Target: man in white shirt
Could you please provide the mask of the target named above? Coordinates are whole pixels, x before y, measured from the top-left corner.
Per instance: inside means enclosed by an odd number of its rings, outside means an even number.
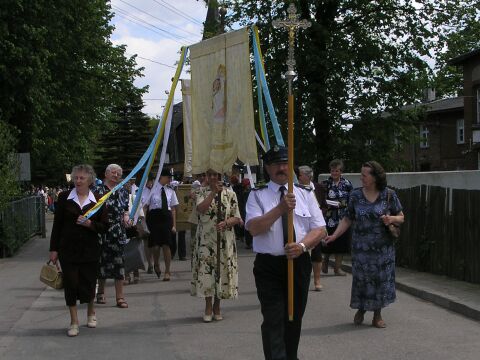
[[[286,193],[288,177],[288,153],[286,147],[274,146],[263,157],[265,167],[270,179],[269,184],[251,191],[246,206],[246,227],[253,236],[253,251],[257,253],[253,270],[263,318],[263,322],[261,327],[263,347],[265,359],[275,359],[296,360],[303,316],[307,301],[312,267],[308,250],[315,247],[326,234],[325,222],[312,190],[299,186],[294,186],[294,193]],[[288,318],[287,307],[288,282],[287,271],[287,259],[294,259],[294,319],[291,323]],[[291,208],[294,212],[294,223],[295,243],[286,244],[286,215]]]

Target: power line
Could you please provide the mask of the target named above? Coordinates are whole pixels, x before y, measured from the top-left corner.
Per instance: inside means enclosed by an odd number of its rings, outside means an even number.
[[[136,20],[131,19],[125,15],[120,12],[116,12],[115,15],[124,18],[124,19],[142,27],[153,32],[157,34],[163,35],[163,34],[151,28],[144,25]]]
[[[191,21],[199,25],[203,25],[203,23],[185,13],[178,9],[173,6],[174,5],[169,4],[162,0],[159,0],[162,2],[160,3],[159,1],[155,0],[152,0],[161,6],[182,17],[187,20]]]
[[[124,14],[130,17],[135,19],[140,22],[144,23],[162,32],[167,34],[173,38],[176,38],[182,40],[188,40],[186,41],[190,40],[179,35],[172,33],[145,20],[137,16],[132,14],[126,10],[116,5],[116,9],[120,11]]]
[[[188,31],[180,27],[170,23],[165,20],[159,18],[139,8],[123,0],[119,0],[123,3],[135,9],[140,12],[145,14],[159,21],[168,25],[186,33],[195,36],[199,36],[199,34],[196,34]]]
[[[141,100],[148,101],[166,101],[169,99],[167,98],[144,98]],[[172,100],[177,101],[181,100],[183,99],[175,98]]]
[[[146,24],[151,27],[169,35],[172,38],[170,39],[182,45],[186,45],[183,43],[175,39],[185,40],[189,40],[171,33],[150,23],[135,16],[120,8],[114,6],[114,10],[120,12],[118,15],[124,15],[121,17],[125,17],[130,21],[135,23],[135,21],[139,25],[138,23]],[[159,34],[164,35],[156,31],[153,32],[155,32]],[[148,29],[153,31],[153,30],[154,29],[146,28]],[[134,21],[130,20],[131,19],[136,20]],[[143,25],[142,25],[140,26],[147,27]]]
[[[140,56],[137,54],[130,54],[126,53],[127,55],[131,56],[135,56],[140,59],[141,59],[164,66],[171,68],[175,68],[175,67],[164,63],[158,62],[158,61],[147,58]]]

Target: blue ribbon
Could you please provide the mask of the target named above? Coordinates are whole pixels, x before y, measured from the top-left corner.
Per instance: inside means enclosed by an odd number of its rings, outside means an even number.
[[[255,65],[257,75],[259,78],[257,77],[257,82],[260,80],[261,85],[269,114],[277,144],[281,146],[285,146],[285,145],[278,121],[275,112],[271,98],[266,79],[259,52],[257,48],[258,44],[255,36],[252,36],[253,41],[253,45]]]
[[[141,201],[143,190],[148,179],[149,173],[152,167],[153,161],[155,160],[156,154],[151,154],[147,165],[144,172],[136,195],[129,216],[132,221],[137,211],[139,205]],[[161,128],[164,126],[164,122],[166,122],[168,117],[168,111],[171,109],[166,105],[162,114],[162,119],[159,123],[155,136],[155,139],[157,139],[160,133]],[[187,57],[187,48],[184,53],[184,55],[181,59],[178,65],[179,69],[178,71],[181,71]],[[170,92],[169,96],[174,97],[174,87]],[[171,102],[169,106],[173,106]],[[167,144],[163,144],[163,146],[167,146]],[[168,100],[167,103],[168,106]]]

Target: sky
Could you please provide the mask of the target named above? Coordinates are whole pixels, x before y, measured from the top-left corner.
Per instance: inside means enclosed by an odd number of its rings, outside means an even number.
[[[126,45],[127,55],[137,55],[137,62],[138,66],[144,67],[144,77],[136,80],[135,84],[140,87],[149,85],[149,91],[143,95],[145,106],[143,111],[150,116],[161,115],[165,103],[168,96],[166,92],[171,88],[171,78],[175,75],[176,65],[180,55],[179,51],[182,45],[191,45],[201,41],[203,26],[207,10],[204,0],[111,0],[112,10],[115,15],[112,22],[115,27],[111,40],[116,45]],[[181,101],[181,87],[179,82],[174,98],[174,104]],[[184,68],[181,78],[191,78]]]

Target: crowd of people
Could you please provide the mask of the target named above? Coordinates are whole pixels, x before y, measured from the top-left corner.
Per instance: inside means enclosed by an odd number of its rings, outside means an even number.
[[[395,300],[395,249],[388,225],[400,226],[404,218],[400,202],[395,192],[387,187],[385,171],[379,163],[370,160],[361,166],[361,187],[354,190],[351,182],[343,177],[344,163],[338,159],[330,161],[330,177],[320,182],[315,182],[312,169],[305,165],[295,169],[298,182],[290,193],[286,188],[288,173],[286,147],[275,146],[264,155],[264,168],[269,181],[265,184],[253,186],[248,179],[232,176],[226,184],[224,176],[211,169],[185,182],[191,183],[190,198],[193,204],[189,221],[191,225],[191,295],[204,299],[205,307],[202,318],[205,323],[223,320],[220,301],[239,297],[237,247],[241,243],[256,254],[253,272],[263,319],[261,330],[265,359],[296,359],[305,309],[313,270],[313,290],[322,292],[321,273],[328,273],[331,255],[334,276],[345,276],[342,266],[343,256],[351,254],[352,274],[351,308],[357,310],[353,322],[360,326],[367,311],[373,312],[372,326],[379,328],[387,326],[380,311]],[[65,299],[71,318],[67,334],[74,337],[80,332],[76,303],[88,303],[87,327],[96,327],[97,321],[94,305],[108,303],[105,284],[108,279],[114,279],[116,307],[124,309],[129,307],[124,292],[124,284],[139,282],[141,269],[166,281],[171,281],[171,262],[178,246],[179,260],[186,260],[185,230],[177,231],[177,192],[170,171],[162,170],[157,183],[150,179],[143,190],[139,207],[132,220],[131,212],[138,188],[134,181],[114,192],[93,216],[85,215],[101,198],[121,182],[123,174],[120,165],[110,164],[106,169],[103,181],[98,182],[91,165],[79,165],[72,169],[73,188],[56,193],[54,224],[51,237],[50,260],[61,265],[64,277]],[[287,260],[294,262],[294,321],[289,321],[287,310]],[[287,214],[291,210],[293,215],[294,243],[287,243]],[[163,268],[160,263],[161,252],[164,260]]]

